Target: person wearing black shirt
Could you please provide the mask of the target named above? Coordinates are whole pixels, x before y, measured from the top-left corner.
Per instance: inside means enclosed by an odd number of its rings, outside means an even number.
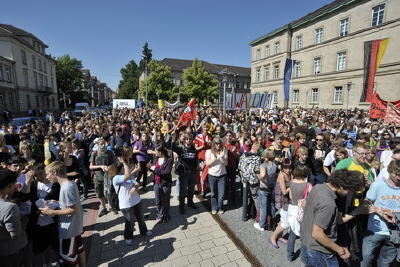
[[[308,161],[308,165],[311,170],[310,179],[309,181],[312,185],[324,183],[326,180],[326,175],[324,172],[323,167],[323,163],[324,159],[329,152],[330,150],[324,144],[324,137],[321,133],[316,136],[315,144],[310,150]]]

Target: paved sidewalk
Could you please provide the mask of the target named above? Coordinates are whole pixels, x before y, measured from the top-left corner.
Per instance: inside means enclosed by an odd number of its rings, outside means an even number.
[[[213,218],[211,214],[195,198],[195,202],[198,208],[194,210],[187,207],[185,215],[178,214],[178,202],[176,197],[171,198],[171,208],[170,213],[172,220],[168,223],[156,224],[155,217],[155,210],[154,191],[141,195],[145,210],[145,216],[148,215],[146,222],[148,229],[153,231],[154,235],[150,237],[141,237],[139,233],[137,223],[133,246],[126,246],[123,239],[124,222],[121,212],[117,215],[110,213],[98,219],[94,227],[90,225],[85,227],[86,235],[92,231],[88,251],[88,266],[169,266],[238,266],[243,267],[251,265]],[[171,192],[175,192],[174,186]]]

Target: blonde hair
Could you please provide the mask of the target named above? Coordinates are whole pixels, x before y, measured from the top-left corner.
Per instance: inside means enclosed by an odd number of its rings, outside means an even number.
[[[58,175],[59,176],[66,176],[66,168],[64,164],[60,161],[54,161],[45,167],[46,172],[47,172]]]
[[[274,150],[273,150],[267,149],[269,150],[265,150],[263,154],[263,159],[265,159],[269,161],[270,161],[274,160],[275,156],[275,154]]]

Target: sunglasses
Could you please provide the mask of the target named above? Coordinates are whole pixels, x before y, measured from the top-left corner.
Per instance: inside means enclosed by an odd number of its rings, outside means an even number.
[[[316,141],[323,141],[323,139],[316,139]]]

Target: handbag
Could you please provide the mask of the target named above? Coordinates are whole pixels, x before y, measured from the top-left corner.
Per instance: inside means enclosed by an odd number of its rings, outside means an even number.
[[[302,197],[302,198],[298,200],[298,204],[297,215],[296,217],[298,222],[302,222],[304,214],[304,208],[306,204],[306,199],[308,195],[309,191],[309,189],[311,185],[312,184],[308,183],[307,184],[303,192]]]

